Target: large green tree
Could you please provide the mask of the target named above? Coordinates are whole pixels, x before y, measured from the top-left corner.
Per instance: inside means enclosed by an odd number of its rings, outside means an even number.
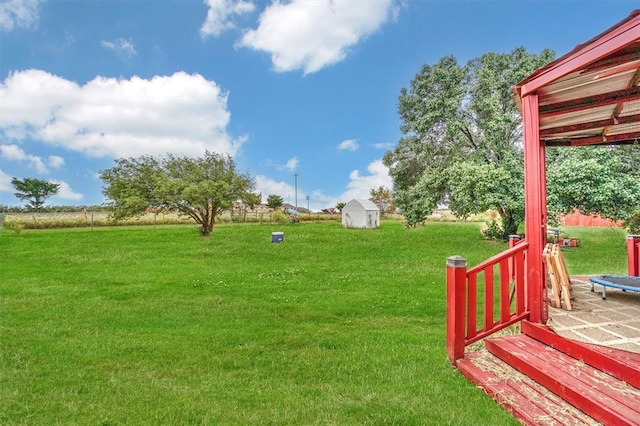
[[[394,182],[394,199],[409,225],[418,224],[440,204],[447,204],[457,216],[461,217],[491,209],[497,210],[502,218],[501,231],[503,238],[515,232],[524,215],[523,200],[523,169],[521,116],[512,98],[511,87],[535,70],[553,59],[554,53],[547,49],[538,55],[528,53],[523,47],[506,54],[488,53],[461,66],[453,56],[444,57],[434,65],[424,65],[407,88],[402,88],[397,110],[402,121],[401,130],[404,135],[393,150],[386,153],[383,160]]]
[[[11,182],[17,192],[13,194],[21,200],[26,202],[27,208],[37,210],[43,206],[46,199],[58,193],[60,185],[55,183],[51,183],[44,180],[30,178],[18,179],[14,177]]]
[[[613,220],[622,220],[632,233],[640,232],[638,222],[640,218],[640,146],[599,146],[572,148],[555,148],[547,150],[548,203],[550,219],[554,219],[559,214],[566,214],[575,209],[586,215],[597,214]]]
[[[200,227],[201,235],[208,236],[213,230],[217,215],[223,211],[233,207],[234,202],[249,199],[254,187],[254,181],[246,174],[240,173],[231,157],[206,151],[202,157],[196,158],[169,155],[160,159],[149,156],[116,160],[116,166],[101,172],[100,176],[104,182],[103,193],[112,201],[114,218],[120,219],[142,214],[149,208],[165,208],[193,218]]]

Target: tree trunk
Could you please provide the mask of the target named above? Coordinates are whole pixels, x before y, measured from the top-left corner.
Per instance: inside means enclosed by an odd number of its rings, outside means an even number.
[[[516,220],[513,213],[510,209],[503,209],[501,212],[501,217],[503,233],[502,238],[505,242],[509,240],[509,236],[517,234],[519,224]]]
[[[217,212],[215,209],[208,209],[206,216],[207,219],[203,221],[201,228],[201,234],[204,238],[210,236],[213,230],[215,223],[215,219]]]

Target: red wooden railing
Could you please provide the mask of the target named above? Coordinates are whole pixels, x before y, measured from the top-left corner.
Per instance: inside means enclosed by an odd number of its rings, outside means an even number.
[[[452,363],[463,357],[465,347],[496,332],[528,317],[529,309],[526,298],[525,283],[525,258],[529,242],[523,240],[518,242],[511,240],[509,249],[467,270],[465,259],[456,255],[447,259],[447,324],[446,329],[447,355]]]
[[[627,238],[628,267],[628,274],[631,276],[640,276],[640,235],[628,235]]]

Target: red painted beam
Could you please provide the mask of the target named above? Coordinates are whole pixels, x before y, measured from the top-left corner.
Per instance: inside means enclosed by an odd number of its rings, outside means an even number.
[[[544,140],[546,146],[576,146],[599,145],[635,144],[640,143],[640,132],[633,132],[629,133],[604,136],[596,136],[577,138],[570,138],[558,139]]]
[[[585,68],[581,74],[586,74],[609,69],[626,63],[637,62],[640,57],[640,48],[634,46],[622,50],[616,54],[605,58]]]
[[[640,87],[636,86],[620,90],[581,98],[573,99],[566,101],[548,104],[540,106],[539,113],[541,119],[558,115],[609,105],[640,99]]]
[[[537,73],[523,81],[517,89],[521,97],[535,93],[541,88],[571,73],[591,65],[613,53],[629,46],[639,39],[638,28],[640,28],[640,11],[634,10],[626,19],[615,25],[608,30],[574,49]]]
[[[597,75],[597,79],[603,78],[622,73],[627,71],[634,70],[638,69],[639,65],[637,63],[633,63],[617,68],[613,69],[609,69],[609,70]]]
[[[546,238],[546,214],[545,151],[544,144],[540,143],[539,131],[538,100],[537,93],[522,98],[523,114],[525,194],[525,234],[529,245],[526,260],[526,282],[530,314],[530,321],[535,322],[545,322],[544,307],[545,303],[543,290],[546,286],[546,274],[543,263],[542,254]]]
[[[640,122],[640,114],[633,114],[635,115],[622,116],[620,117],[581,123],[544,129],[540,129],[540,135],[543,140],[545,136],[556,135],[556,134],[602,128],[610,126]]]

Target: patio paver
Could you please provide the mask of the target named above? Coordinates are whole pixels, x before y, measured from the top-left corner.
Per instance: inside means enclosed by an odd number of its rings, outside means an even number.
[[[630,292],[614,289],[607,289],[607,300],[602,300],[601,286],[595,285],[595,292],[591,292],[591,284],[587,277],[572,277],[571,301],[573,310],[569,311],[549,306],[549,318],[547,325],[559,335],[571,339],[593,344],[597,344],[640,354],[640,293]]]

